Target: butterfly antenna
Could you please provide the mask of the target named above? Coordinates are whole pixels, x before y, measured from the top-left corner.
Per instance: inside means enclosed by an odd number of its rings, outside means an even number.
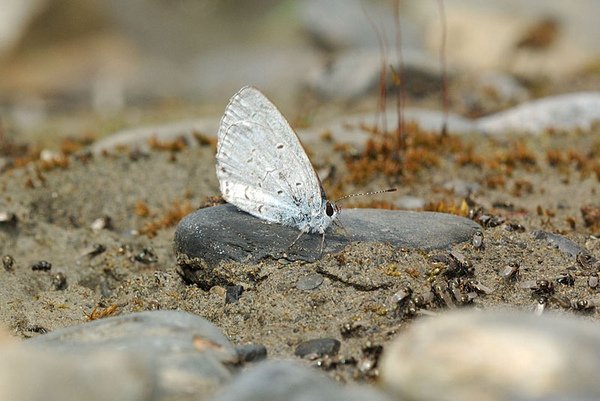
[[[360,193],[350,194],[342,197],[336,200],[335,203],[337,203],[341,201],[352,197],[370,195],[374,195],[384,193],[394,192],[397,191],[397,188],[388,188],[388,189],[370,192]]]

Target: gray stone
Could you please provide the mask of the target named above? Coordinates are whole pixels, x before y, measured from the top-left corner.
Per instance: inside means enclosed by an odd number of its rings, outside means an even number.
[[[324,278],[321,274],[317,273],[313,273],[303,277],[299,278],[296,284],[296,288],[300,290],[308,291],[313,290],[319,287],[323,282]]]
[[[489,401],[502,400],[590,399],[600,393],[600,383],[594,373],[600,369],[600,326],[574,317],[545,315],[537,318],[529,313],[489,311],[483,312],[463,311],[420,320],[403,332],[385,351],[380,364],[383,385],[400,399],[423,400],[485,400]]]
[[[242,295],[244,290],[243,286],[239,285],[226,286],[225,303],[237,303]]]
[[[215,401],[320,401],[324,400],[331,401],[392,401],[388,396],[370,387],[351,385],[342,387],[314,370],[294,363],[282,361],[269,361],[260,363],[241,374],[229,385],[223,388],[215,397]]]
[[[212,275],[212,267],[222,261],[257,261],[267,257],[279,259],[314,261],[321,257],[321,234],[305,234],[291,247],[299,232],[295,228],[269,223],[239,210],[233,205],[227,204],[198,210],[185,217],[179,224],[175,233],[175,250],[185,278],[192,282],[204,281]],[[424,249],[424,250],[446,248],[454,244],[470,240],[473,234],[480,229],[479,225],[468,219],[448,214],[429,212],[395,211],[372,209],[344,209],[338,218],[342,228],[326,233],[324,253],[335,253],[351,242],[383,242],[402,247]],[[226,281],[212,283],[229,285],[233,284]],[[206,277],[200,279],[197,274]]]
[[[536,134],[541,134],[550,129],[563,130],[581,129],[589,130],[594,122],[600,121],[600,92],[580,92],[549,97],[523,103],[513,108],[481,118],[476,123],[478,128],[485,133],[496,135],[514,132],[526,132]]]
[[[574,257],[575,257],[581,252],[586,250],[573,241],[559,234],[556,234],[541,230],[537,230],[532,233],[535,239],[542,240],[546,240],[548,244],[557,248],[562,252]]]
[[[302,358],[312,355],[319,356],[332,356],[336,355],[339,351],[341,344],[339,340],[332,338],[319,338],[305,341],[299,344],[296,348],[294,354]]]
[[[345,52],[337,56],[333,61],[324,65],[322,69],[309,77],[309,86],[325,99],[331,99],[356,100],[377,92],[380,82],[382,64],[381,63],[381,51],[377,49],[353,49]],[[439,62],[436,58],[422,52],[403,50],[402,78],[405,92],[416,97],[438,92],[442,86],[440,73]],[[388,70],[385,84],[393,94],[394,86],[390,71]],[[398,60],[390,58],[388,64],[396,65]],[[395,71],[399,70],[398,66],[394,66]],[[390,102],[394,101],[390,96]]]
[[[197,393],[207,397],[232,377],[231,366],[237,359],[237,355],[233,347],[221,332],[207,320],[189,313],[177,311],[149,311],[97,320],[77,326],[64,328],[29,340],[25,343],[30,347],[72,355],[79,358],[79,363],[84,366],[90,353],[114,352],[127,357],[135,358],[139,356],[147,359],[146,365],[152,372],[152,379],[158,392],[172,396],[183,396]]]
[[[243,362],[257,362],[263,360],[267,357],[267,349],[264,345],[260,344],[243,344],[235,347],[236,352],[238,357],[238,361]]]

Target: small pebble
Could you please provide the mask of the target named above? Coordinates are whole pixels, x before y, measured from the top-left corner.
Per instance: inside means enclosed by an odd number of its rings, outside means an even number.
[[[52,278],[52,287],[56,290],[65,290],[67,287],[67,280],[66,275],[62,272],[57,272],[59,273],[54,274]]]
[[[296,347],[295,351],[295,355],[302,358],[313,355],[320,356],[333,356],[337,354],[340,348],[341,344],[339,340],[332,338],[323,338],[319,339],[314,339],[305,341],[301,343]]]
[[[302,277],[297,281],[296,285],[296,289],[308,291],[309,290],[313,290],[319,287],[323,283],[324,279],[322,275],[317,273],[314,273],[307,276]]]
[[[47,271],[51,270],[52,266],[53,265],[49,262],[44,260],[42,260],[35,263],[31,266],[31,269],[34,271]]]
[[[556,234],[541,230],[537,230],[532,233],[535,239],[540,240],[544,239],[551,245],[557,248],[562,252],[574,257],[576,257],[580,252],[585,251],[583,248],[573,241],[559,234]]]
[[[135,261],[145,264],[150,264],[155,263],[159,260],[157,256],[152,249],[144,248],[138,253],[133,257]]]
[[[480,232],[476,232],[478,233],[475,233],[472,239],[472,244],[475,249],[481,249],[483,246],[483,234]]]
[[[267,349],[264,345],[260,344],[244,344],[234,347],[238,357],[239,362],[257,362],[263,360],[267,357]]]
[[[588,283],[589,287],[595,289],[598,285],[598,276],[596,273],[595,275],[591,275],[588,279]]]
[[[226,287],[225,298],[225,303],[237,303],[241,297],[244,290],[243,286],[239,285],[231,285],[233,286],[228,286]]]
[[[504,279],[508,281],[510,281],[516,278],[519,272],[520,266],[519,264],[513,263],[506,266],[500,270],[498,274]]]
[[[0,226],[4,225],[13,227],[17,225],[18,219],[15,213],[3,211],[1,212],[0,213]]]
[[[3,266],[6,271],[12,271],[14,267],[15,262],[14,258],[10,255],[5,255],[4,257],[3,255],[2,262]]]
[[[103,216],[93,221],[90,227],[92,230],[97,231],[104,229],[111,229],[112,227],[112,221],[110,217],[108,216]]]
[[[82,253],[82,255],[84,255],[92,257],[96,256],[106,251],[106,247],[102,244],[96,243],[85,249]]]

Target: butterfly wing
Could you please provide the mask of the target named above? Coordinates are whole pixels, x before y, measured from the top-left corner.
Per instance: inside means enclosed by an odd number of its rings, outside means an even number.
[[[279,111],[260,91],[252,87],[244,87],[231,98],[220,124],[217,148],[217,173],[223,197],[230,203],[251,214],[266,220],[296,227],[304,231],[312,216],[318,215],[321,209],[324,196],[319,180],[296,134]]]

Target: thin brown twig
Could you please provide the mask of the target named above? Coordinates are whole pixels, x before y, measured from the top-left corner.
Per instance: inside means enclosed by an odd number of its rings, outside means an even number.
[[[377,37],[378,44],[381,54],[381,66],[379,84],[379,94],[376,118],[375,132],[379,132],[378,125],[381,120],[382,123],[382,131],[383,133],[387,132],[387,124],[385,116],[386,100],[387,93],[386,92],[387,68],[387,50],[386,43],[383,32],[380,29],[369,14],[363,2],[361,2],[362,9],[369,23],[375,32]]]
[[[438,0],[438,5],[440,17],[441,27],[442,28],[441,33],[440,60],[440,64],[442,79],[442,89],[443,113],[443,121],[441,133],[442,136],[447,136],[447,129],[449,109],[448,80],[447,71],[446,49],[447,33],[447,23],[444,4],[443,0]]]
[[[402,40],[400,22],[400,0],[396,0],[394,4],[395,28],[395,39],[397,62],[397,81],[395,87],[396,91],[397,113],[398,122],[397,123],[397,153],[399,158],[401,158],[401,153],[404,149],[405,145],[404,136],[405,132],[404,119],[404,109],[406,93],[403,74],[404,72],[404,64],[402,48]]]

